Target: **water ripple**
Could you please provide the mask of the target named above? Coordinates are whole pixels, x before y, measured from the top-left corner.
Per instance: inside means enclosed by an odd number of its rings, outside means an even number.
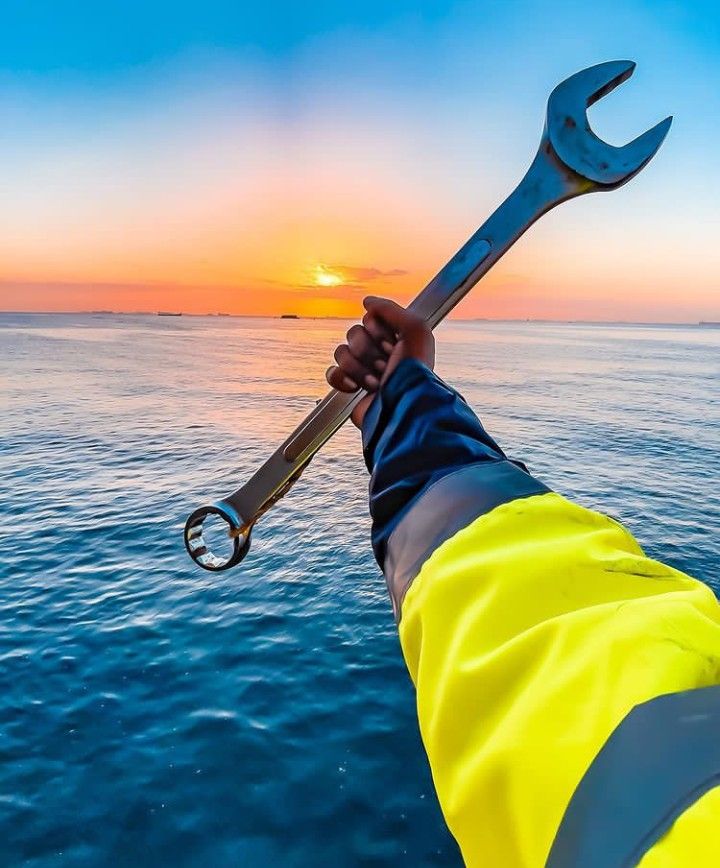
[[[344,327],[340,323],[186,318],[169,323],[149,317],[1,316],[4,369],[0,496],[13,525],[5,529],[0,600],[0,821],[5,864],[32,866],[262,866],[369,865],[456,866],[461,862],[439,814],[415,719],[414,697],[400,654],[386,592],[369,550],[365,476],[357,433],[347,428],[331,441],[287,500],[265,517],[253,540],[253,554],[238,571],[215,575],[197,572],[185,556],[180,535],[186,513],[209,496],[223,495],[245,479],[325,390],[318,377]],[[553,488],[625,521],[649,552],[717,585],[720,550],[718,331],[694,329],[452,323],[440,328],[439,372],[460,388],[501,443]]]

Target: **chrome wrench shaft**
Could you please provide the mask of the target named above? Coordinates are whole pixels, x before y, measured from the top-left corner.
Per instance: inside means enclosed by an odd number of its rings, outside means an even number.
[[[635,65],[626,60],[602,64],[582,71],[558,85],[548,100],[547,119],[537,154],[518,186],[412,302],[409,308],[421,316],[434,328],[540,216],[564,201],[589,192],[616,189],[642,169],[657,151],[669,128],[670,117],[622,148],[613,147],[599,139],[590,131],[585,109],[631,75]],[[192,558],[203,568],[214,571],[225,570],[241,561],[249,549],[251,530],[256,520],[288,490],[313,456],[350,416],[353,409],[367,393],[362,388],[351,395],[331,390],[290,436],[244,485],[223,500],[192,512],[185,526],[185,545]],[[224,556],[212,552],[202,526],[210,517],[226,523],[233,550]]]

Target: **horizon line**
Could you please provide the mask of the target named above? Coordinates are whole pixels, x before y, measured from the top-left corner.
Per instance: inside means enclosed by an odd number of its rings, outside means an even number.
[[[704,326],[720,326],[720,320],[678,321],[674,320],[662,321],[613,320],[591,319],[565,319],[522,317],[449,317],[450,321],[462,323],[474,322],[519,323],[542,323],[604,325],[671,326],[699,327]],[[170,316],[183,316],[191,318],[251,319],[322,320],[347,322],[356,320],[352,317],[330,316],[313,316],[289,314],[242,314],[221,312],[193,313],[181,311],[171,313]],[[158,311],[138,311],[80,310],[46,311],[0,310],[0,315],[14,314],[19,315],[56,315],[67,316],[74,315],[97,316],[148,316],[157,317],[166,313]]]

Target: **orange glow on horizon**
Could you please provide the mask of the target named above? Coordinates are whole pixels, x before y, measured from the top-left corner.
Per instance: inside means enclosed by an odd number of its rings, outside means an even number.
[[[157,62],[111,66],[103,73],[59,74],[51,62],[43,74],[8,67],[0,79],[6,133],[0,138],[4,182],[0,213],[0,310],[225,313],[240,315],[361,316],[364,294],[385,295],[405,304],[423,288],[514,188],[532,158],[542,127],[543,108],[551,88],[578,65],[577,48],[601,58],[608,34],[584,32],[559,12],[548,31],[564,33],[559,51],[542,51],[532,14],[526,19],[519,42],[476,49],[476,26],[490,15],[507,24],[507,4],[447,4],[447,18],[404,16],[385,3],[378,29],[308,30],[308,42],[278,42],[278,56],[251,48],[244,38],[232,50],[209,46],[156,58]],[[626,141],[672,111],[682,115],[659,154],[636,180],[609,196],[584,197],[544,215],[452,313],[458,317],[577,319],[686,322],[720,319],[717,194],[698,155],[713,149],[717,119],[703,111],[718,55],[705,56],[706,43],[691,50],[683,28],[667,27],[676,15],[656,16],[643,10],[630,18],[655,61],[643,60],[641,77],[593,109],[593,128],[609,141]]]
[[[415,144],[407,129],[385,118],[382,127],[357,138],[355,130],[320,121],[303,132],[302,170],[288,170],[287,155],[266,141],[262,130],[252,137],[204,134],[197,142],[189,138],[178,153],[158,145],[159,161],[134,180],[132,172],[149,160],[142,144],[135,153],[127,142],[111,171],[101,163],[91,178],[81,157],[68,164],[59,159],[41,197],[7,204],[0,234],[0,310],[155,312],[159,310],[250,315],[361,318],[364,294],[385,295],[407,304],[494,209],[517,179],[515,166],[468,179],[448,164],[426,165],[426,143]],[[674,248],[677,229],[670,222],[650,226],[640,189],[622,205],[618,196],[565,205],[534,226],[453,313],[459,317],[665,321],[714,320],[720,318],[717,290],[718,250],[702,233],[685,232],[682,259],[658,259],[658,250]],[[124,178],[129,183],[107,185],[107,177]],[[234,154],[239,142],[249,142],[246,153]]]

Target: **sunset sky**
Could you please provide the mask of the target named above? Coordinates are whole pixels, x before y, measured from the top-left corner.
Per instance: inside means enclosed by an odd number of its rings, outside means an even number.
[[[64,311],[94,309],[358,316],[361,297],[371,291],[406,301],[422,287],[508,193],[526,170],[539,140],[547,97],[554,84],[586,65],[627,57],[639,62],[634,77],[592,110],[592,125],[610,142],[623,143],[671,113],[676,121],[658,157],[632,182],[612,195],[584,197],[542,218],[457,310],[456,316],[655,321],[720,320],[720,4],[713,2],[510,0],[505,3],[387,0],[246,3],[241,0],[102,0],[4,0],[0,32],[0,309]]]

